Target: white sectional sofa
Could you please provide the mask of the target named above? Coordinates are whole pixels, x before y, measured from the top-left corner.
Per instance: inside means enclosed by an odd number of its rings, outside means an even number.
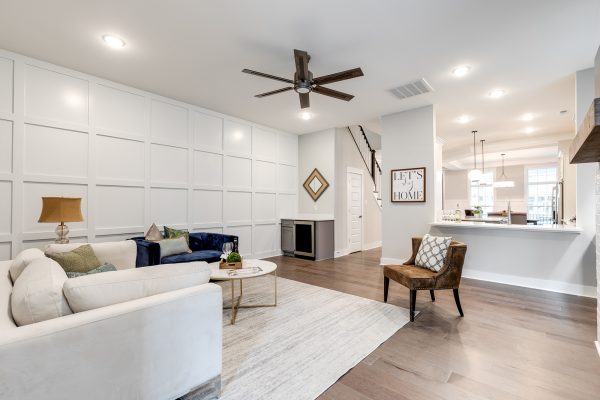
[[[0,398],[4,400],[44,399],[49,400],[84,399],[89,400],[130,399],[167,400],[181,397],[197,399],[216,398],[220,392],[222,333],[222,296],[220,286],[209,283],[199,284],[179,289],[186,273],[193,272],[195,278],[207,282],[209,278],[197,278],[208,270],[207,266],[197,264],[167,271],[170,265],[134,269],[136,248],[135,242],[91,244],[99,259],[113,264],[120,270],[70,279],[68,287],[73,307],[54,310],[62,316],[18,326],[11,312],[11,295],[15,287],[24,286],[18,279],[30,279],[34,271],[37,285],[15,294],[20,297],[48,281],[60,285],[63,277],[56,270],[48,280],[43,279],[48,270],[39,266],[47,261],[27,260],[33,268],[26,275],[27,265],[14,283],[9,272],[15,260],[0,262]],[[33,301],[46,301],[44,296],[37,296]],[[69,250],[78,246],[70,245]]]

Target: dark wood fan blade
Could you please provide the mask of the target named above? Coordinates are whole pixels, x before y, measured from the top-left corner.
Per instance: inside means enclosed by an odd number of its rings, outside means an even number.
[[[299,95],[301,107],[302,109],[310,107],[309,93],[300,93]]]
[[[320,77],[313,79],[313,83],[320,85],[325,84],[336,82],[349,79],[360,77],[364,75],[360,67],[336,73]]]
[[[310,57],[306,51],[296,50],[295,48],[294,53],[295,60],[297,79],[300,80],[308,80],[309,76],[308,63]]]
[[[268,92],[255,95],[255,97],[261,98],[264,97],[280,93],[292,90],[294,89],[291,87],[287,87],[285,88],[284,88]]]
[[[243,69],[242,72],[245,73],[262,77],[292,84],[294,83],[294,81],[289,79],[284,78],[268,74],[255,71],[247,69]]]
[[[354,96],[346,93],[341,92],[324,87],[320,86],[315,86],[312,91],[316,93],[342,100],[349,101],[354,98]]]

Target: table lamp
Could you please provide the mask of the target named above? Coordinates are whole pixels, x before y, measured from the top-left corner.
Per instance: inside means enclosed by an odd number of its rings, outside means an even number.
[[[64,244],[69,242],[68,236],[69,230],[65,222],[78,222],[83,221],[83,217],[81,213],[81,198],[53,197],[42,197],[43,205],[41,213],[38,222],[43,223],[59,223],[59,224],[55,231],[57,235],[56,243]]]

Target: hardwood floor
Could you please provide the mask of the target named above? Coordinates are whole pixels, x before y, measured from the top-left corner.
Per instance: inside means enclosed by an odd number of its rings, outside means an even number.
[[[534,399],[557,400],[600,399],[600,359],[594,345],[596,334],[596,299],[587,298],[473,280],[463,279],[460,292],[465,318],[459,318],[451,291],[436,291],[436,302],[432,304],[428,291],[418,292],[416,309],[420,312],[414,322],[406,325],[322,394],[319,400],[384,400],[491,399],[505,400]],[[380,251],[376,249],[331,260],[316,262],[286,257],[275,257],[270,259],[278,264],[279,276],[368,298],[383,301],[383,282],[382,269],[379,265]],[[388,302],[406,308],[409,304],[409,290],[391,281]]]

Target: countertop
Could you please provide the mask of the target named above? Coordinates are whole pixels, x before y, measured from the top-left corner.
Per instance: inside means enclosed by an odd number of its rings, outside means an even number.
[[[333,216],[326,214],[297,214],[299,215],[282,217],[281,219],[284,220],[296,220],[317,221],[330,221],[334,220]]]
[[[458,222],[444,221],[436,222],[430,223],[430,226],[447,228],[470,229],[480,229],[503,230],[528,231],[533,232],[546,232],[557,233],[580,234],[583,230],[583,229],[570,225],[528,225],[506,224],[478,222],[464,221]]]

